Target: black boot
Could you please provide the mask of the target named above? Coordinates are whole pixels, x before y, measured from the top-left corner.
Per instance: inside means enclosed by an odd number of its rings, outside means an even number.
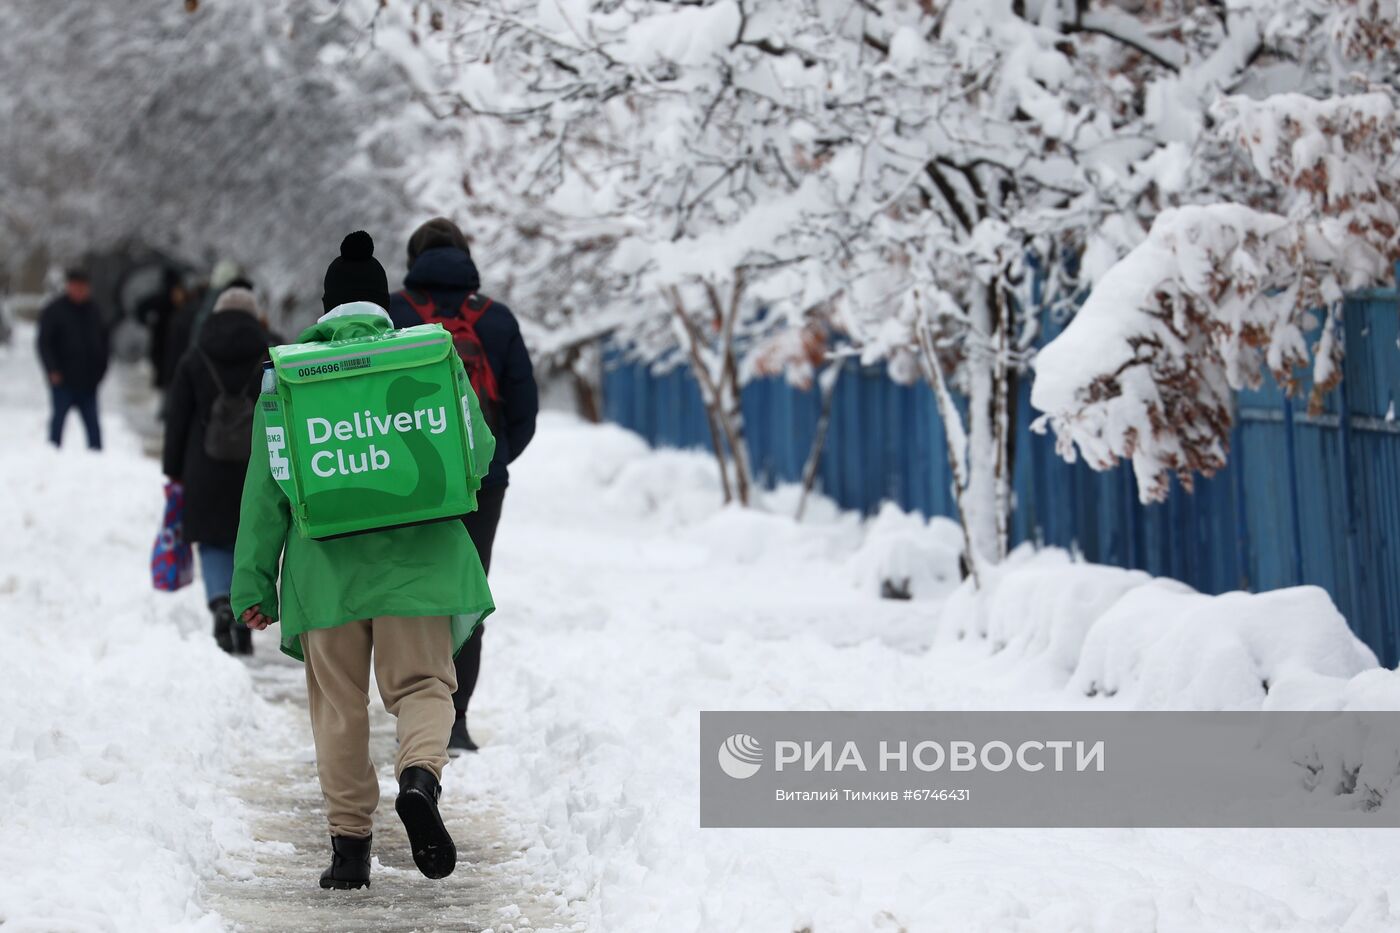
[[[416,866],[428,878],[439,879],[450,875],[455,868],[456,854],[455,845],[442,821],[437,804],[441,790],[440,784],[430,771],[419,767],[408,767],[400,777],[400,791],[395,803],[395,808],[405,827]]]
[[[332,861],[330,867],[322,873],[319,886],[324,889],[356,889],[370,886],[370,856],[372,836],[361,838],[332,835],[331,839],[332,847]]]
[[[235,621],[232,626],[233,639],[235,652],[240,655],[253,655],[253,648],[252,631],[245,624]]]
[[[451,729],[448,746],[449,753],[456,752],[474,752],[478,750],[478,746],[472,739],[467,729],[465,711],[458,711]]]
[[[229,598],[225,597],[218,597],[209,603],[209,607],[213,615],[213,633],[215,641],[222,650],[228,653],[235,651],[232,631],[235,621]]]

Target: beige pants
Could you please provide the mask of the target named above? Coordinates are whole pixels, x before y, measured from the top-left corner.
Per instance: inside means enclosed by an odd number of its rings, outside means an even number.
[[[440,777],[447,760],[446,747],[454,716],[452,694],[457,687],[448,617],[382,617],[310,631],[302,635],[310,712],[318,770],[332,835],[362,838],[370,834],[373,814],[379,801],[379,784],[369,753],[369,677],[372,657],[375,676],[386,710],[397,718],[398,750],[395,775],[417,765]]]

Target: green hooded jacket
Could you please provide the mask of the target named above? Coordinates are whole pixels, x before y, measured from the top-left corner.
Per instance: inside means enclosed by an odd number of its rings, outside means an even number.
[[[257,445],[243,488],[230,601],[237,618],[253,606],[282,625],[281,651],[304,662],[300,636],[306,631],[382,616],[451,616],[455,654],[477,626],[495,608],[477,551],[461,521],[449,520],[318,541],[303,537],[293,526],[290,503],[273,478],[266,462],[259,462]],[[321,321],[300,335],[299,342],[320,342],[378,334],[393,328],[387,316],[352,314]],[[265,430],[261,405],[256,407],[253,437],[261,437]],[[484,430],[485,463],[490,463],[496,440]],[[472,418],[481,425],[479,406],[474,393],[470,399]]]

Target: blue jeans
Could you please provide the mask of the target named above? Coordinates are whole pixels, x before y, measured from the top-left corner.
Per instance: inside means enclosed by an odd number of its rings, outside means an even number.
[[[77,407],[86,430],[89,449],[100,450],[102,446],[97,404],[97,392],[95,388],[86,390],[74,390],[62,385],[51,387],[53,412],[50,428],[50,441],[56,447],[60,447],[65,422],[70,409]]]
[[[232,549],[208,545],[200,543],[197,547],[203,581],[206,593],[206,601],[212,603],[215,599],[230,597],[233,572],[234,554]]]

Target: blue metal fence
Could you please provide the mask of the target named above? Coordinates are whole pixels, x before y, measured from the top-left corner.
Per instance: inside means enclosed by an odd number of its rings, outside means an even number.
[[[1239,395],[1229,466],[1211,480],[1198,479],[1193,495],[1175,488],[1165,504],[1142,506],[1130,468],[1097,473],[1080,463],[1067,464],[1055,454],[1052,439],[1030,433],[1029,385],[1020,387],[1015,438],[1013,538],[1075,548],[1089,560],[1138,568],[1185,581],[1201,591],[1263,590],[1309,582],[1327,589],[1352,626],[1388,667],[1400,660],[1400,359],[1400,299],[1392,288],[1353,295],[1344,315],[1347,352],[1342,387],[1328,397],[1326,412],[1314,417],[1271,385]],[[927,514],[955,515],[941,422],[928,387],[895,385],[877,368],[862,369],[852,363],[839,381],[818,487],[843,506],[873,512],[885,499]],[[604,373],[605,415],[661,446],[704,447],[710,442],[695,381],[684,368],[657,374],[638,364],[615,363]],[[799,480],[820,412],[818,395],[769,378],[745,387],[743,402],[755,472],[768,483]]]

